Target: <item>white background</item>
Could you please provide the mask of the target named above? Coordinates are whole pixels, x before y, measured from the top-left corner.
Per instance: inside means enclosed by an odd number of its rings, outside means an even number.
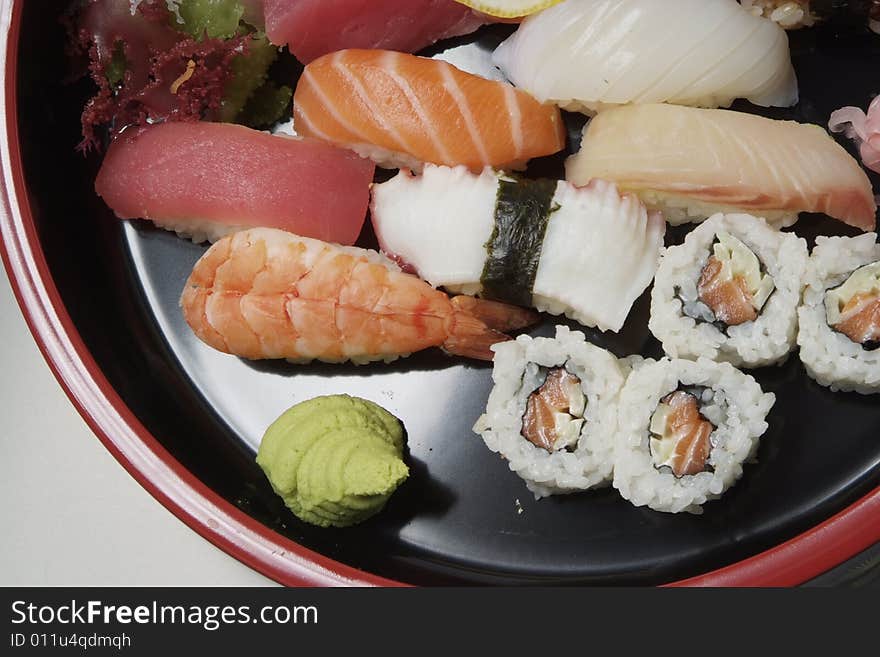
[[[80,417],[53,376],[29,332],[15,300],[4,268],[0,269],[0,455],[0,586],[87,586],[96,585],[182,586],[205,585],[259,586],[275,584],[204,540],[158,503],[114,460]]]

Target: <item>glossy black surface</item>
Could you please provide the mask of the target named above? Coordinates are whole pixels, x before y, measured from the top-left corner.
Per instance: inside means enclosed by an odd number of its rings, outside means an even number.
[[[536,502],[516,475],[471,432],[491,387],[491,366],[456,361],[437,352],[419,354],[388,366],[294,366],[281,363],[249,363],[215,352],[197,341],[182,322],[177,302],[184,280],[204,249],[141,222],[120,223],[93,193],[92,184],[100,159],[76,154],[79,110],[90,89],[88,82],[67,83],[62,29],[49,19],[59,4],[39,0],[26,3],[19,61],[20,122],[26,177],[39,235],[56,282],[76,326],[105,373],[131,409],[172,454],[211,488],[264,524],[318,552],[370,572],[415,583],[528,583],[655,584],[694,575],[746,558],[812,527],[880,484],[880,398],[830,392],[807,378],[796,356],[782,367],[755,372],[761,383],[779,396],[755,464],[748,465],[743,479],[720,500],[707,505],[704,516],[662,514],[630,506],[611,489]],[[276,498],[253,459],[263,429],[293,402],[338,391],[374,399],[403,419],[408,431],[411,476],[380,516],[348,530],[317,529],[297,521]],[[765,114],[824,124],[832,110],[847,103],[866,107],[873,92],[880,91],[880,36],[826,27],[792,34],[792,50],[804,100],[794,109]],[[621,355],[661,353],[647,329],[648,296],[644,296],[619,336],[588,331],[589,338]],[[840,224],[820,217],[804,217],[795,231],[809,238],[818,233],[853,234]],[[531,173],[561,175],[561,157],[534,162]],[[584,119],[570,115],[573,148]],[[489,28],[480,37],[492,42],[510,28]],[[552,334],[553,319],[533,333]]]

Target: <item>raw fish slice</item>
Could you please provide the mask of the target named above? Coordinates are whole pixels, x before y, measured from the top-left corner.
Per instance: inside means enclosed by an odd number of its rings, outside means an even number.
[[[741,211],[762,216],[774,223],[793,224],[799,212],[820,212],[867,231],[874,229],[876,206],[869,179],[856,161],[822,129],[815,125],[773,120],[746,113],[658,104],[620,107],[601,113],[586,126],[580,151],[566,162],[567,179],[575,185],[584,185],[594,178],[614,181],[622,190],[636,192],[649,207],[663,210],[671,224],[703,219],[717,212],[733,213]]]
[[[353,150],[389,168],[405,167],[417,170],[426,162],[449,165],[463,165],[478,172],[485,166],[503,167],[557,152],[565,146],[564,126],[558,108],[539,103],[527,94],[508,85],[465,73],[446,62],[383,50],[345,50],[322,57],[306,67],[296,89],[294,100],[295,127],[299,134],[319,138]]]
[[[306,64],[323,55],[339,50],[354,48],[398,50],[404,52],[416,52],[442,39],[469,34],[488,22],[487,18],[452,0],[265,0],[264,7],[267,34],[272,42],[278,45],[287,45],[291,53]]]
[[[403,171],[389,182],[373,186],[371,217],[382,251],[408,266],[433,285],[535,307],[555,315],[564,314],[588,326],[619,332],[632,306],[654,278],[666,225],[659,213],[650,215],[634,196],[621,197],[613,184],[597,181],[580,190],[562,181],[514,181],[487,168],[478,176],[462,168],[427,166],[420,178]],[[546,214],[536,210],[544,195]],[[543,189],[528,189],[547,182]]]
[[[95,183],[96,191],[121,219],[143,218],[197,240],[214,240],[241,227],[273,227],[340,244],[354,244],[365,220],[374,165],[353,153],[316,140],[274,136],[238,125],[202,122],[171,122],[124,132],[108,149]]]
[[[619,104],[664,102],[705,107],[729,106],[736,98],[746,98],[759,106],[792,106],[798,101],[798,89],[785,31],[771,21],[752,15],[732,0],[569,0],[527,19],[515,34],[497,48],[494,59],[510,80],[540,100],[556,103],[568,110],[594,112]]]
[[[861,109],[854,107],[845,107],[832,113],[830,120],[829,127],[832,132],[844,132],[851,139],[855,140],[860,146],[861,157],[866,167],[880,173],[880,96],[877,96],[871,104],[866,115]]]

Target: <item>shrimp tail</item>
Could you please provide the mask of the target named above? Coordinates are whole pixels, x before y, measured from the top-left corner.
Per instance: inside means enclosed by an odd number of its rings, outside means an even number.
[[[533,325],[538,322],[540,315],[535,311],[500,302],[477,298],[465,295],[459,295],[450,300],[457,311],[465,312],[480,320],[488,327],[500,332],[516,331]]]
[[[462,295],[451,299],[455,311],[452,329],[442,347],[448,354],[489,361],[493,359],[492,345],[513,339],[503,331],[517,330],[535,323],[539,317],[537,313],[514,306],[497,302],[478,299]]]

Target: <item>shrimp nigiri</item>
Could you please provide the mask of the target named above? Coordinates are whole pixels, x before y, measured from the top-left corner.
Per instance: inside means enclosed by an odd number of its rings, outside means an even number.
[[[501,168],[516,167],[532,158],[553,154],[565,147],[564,125],[558,108],[542,104],[527,93],[508,84],[469,74],[444,61],[382,50],[344,50],[321,57],[305,67],[294,94],[294,123],[298,134],[323,140],[354,151],[384,167],[421,170],[423,162],[450,166],[463,165],[477,173],[487,166]]]
[[[871,102],[867,114],[857,107],[844,107],[832,113],[829,124],[831,132],[844,132],[850,138],[860,144],[860,151],[862,159],[866,167],[880,173],[880,95]]]
[[[285,359],[295,362],[323,361],[364,363],[381,360],[388,362],[422,349],[440,347],[451,354],[491,361],[493,344],[510,339],[502,332],[523,328],[537,321],[537,313],[496,302],[489,302],[465,296],[451,298],[412,275],[404,273],[395,264],[377,252],[322,242],[271,228],[260,228],[237,232],[218,241],[197,262],[187,282],[180,301],[186,321],[201,340],[218,350],[249,359]]]

